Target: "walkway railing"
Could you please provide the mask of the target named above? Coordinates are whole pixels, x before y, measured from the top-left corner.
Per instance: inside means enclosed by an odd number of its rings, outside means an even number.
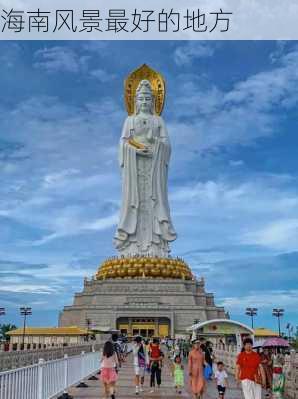
[[[63,358],[66,353],[69,356],[74,356],[79,354],[83,352],[90,352],[94,349],[97,350],[101,347],[97,344],[93,345],[89,344],[83,345],[76,345],[61,347],[57,347],[41,349],[20,351],[0,352],[0,372],[32,365],[38,362],[40,358],[44,359],[45,361],[58,359]]]
[[[90,353],[83,353],[80,355],[69,357],[66,354],[63,359],[59,359],[45,362],[43,359],[40,359],[38,364],[26,367],[0,373],[0,399],[50,399],[63,392],[69,387],[79,382],[83,379],[99,370],[100,366],[100,352],[92,352]]]

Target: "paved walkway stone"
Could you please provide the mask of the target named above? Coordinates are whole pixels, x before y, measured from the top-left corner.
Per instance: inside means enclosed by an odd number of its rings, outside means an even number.
[[[191,398],[188,388],[187,375],[187,368],[185,363],[186,382],[184,392],[180,395],[176,394],[173,384],[173,379],[171,375],[169,362],[166,359],[162,372],[162,384],[160,389],[154,393],[150,393],[151,388],[149,386],[149,373],[145,379],[144,392],[137,396],[135,395],[134,376],[134,372],[131,355],[129,356],[127,361],[122,367],[119,372],[119,378],[117,384],[116,399],[128,399],[132,398],[149,399],[159,399],[163,398],[172,399],[184,399]],[[100,399],[104,398],[104,393],[102,385],[100,381],[85,380],[89,388],[72,388],[68,393],[75,399]],[[237,388],[234,378],[230,376],[229,379],[229,387],[226,393],[225,399],[242,399],[243,397],[239,388]],[[214,380],[208,383],[206,392],[204,395],[203,399],[217,399],[218,397],[216,386]]]

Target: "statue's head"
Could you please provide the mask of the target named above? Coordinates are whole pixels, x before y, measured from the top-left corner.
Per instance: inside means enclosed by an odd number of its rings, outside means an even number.
[[[136,91],[136,105],[135,109],[137,114],[141,111],[145,113],[149,113],[153,114],[154,110],[154,97],[151,85],[149,81],[147,80],[142,80],[139,84]]]

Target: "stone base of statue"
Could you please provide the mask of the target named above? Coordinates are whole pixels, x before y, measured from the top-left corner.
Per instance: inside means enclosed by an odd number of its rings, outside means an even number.
[[[102,264],[94,278],[84,281],[84,288],[82,292],[75,294],[73,306],[66,306],[60,316],[60,326],[75,325],[83,327],[87,326],[87,319],[93,328],[103,330],[116,329],[129,336],[141,335],[145,337],[156,336],[164,337],[169,336],[173,337],[186,334],[186,328],[198,321],[202,321],[227,317],[223,308],[215,306],[213,293],[206,293],[203,279],[195,279],[188,266],[182,259],[166,258],[162,259],[149,257],[137,257],[130,258],[115,258],[109,259]]]

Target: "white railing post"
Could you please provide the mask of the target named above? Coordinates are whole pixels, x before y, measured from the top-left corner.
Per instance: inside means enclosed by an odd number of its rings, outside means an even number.
[[[66,391],[66,390],[68,386],[68,355],[66,354],[64,354],[64,381],[65,393]]]
[[[37,395],[37,399],[43,399],[43,373],[44,359],[39,359],[38,366],[38,378]]]
[[[81,379],[84,379],[86,377],[85,374],[85,351],[82,351],[81,354]]]

